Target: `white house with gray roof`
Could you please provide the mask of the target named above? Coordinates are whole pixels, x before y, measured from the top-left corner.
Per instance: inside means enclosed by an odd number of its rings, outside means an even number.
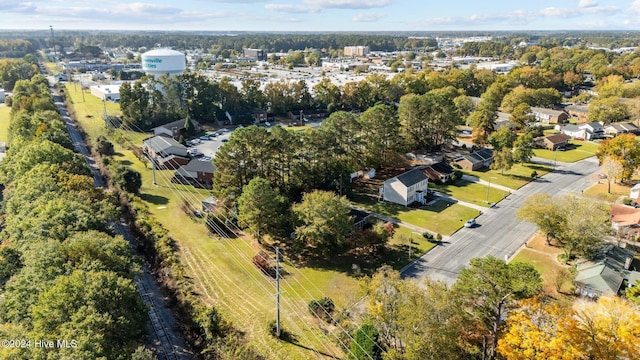
[[[425,198],[428,187],[428,178],[420,169],[414,169],[389,179],[385,181],[382,188],[380,189],[383,200],[406,206],[414,202],[425,203]]]

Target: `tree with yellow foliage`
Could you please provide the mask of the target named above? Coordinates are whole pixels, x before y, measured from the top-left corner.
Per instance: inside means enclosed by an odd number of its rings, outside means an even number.
[[[563,306],[556,302],[546,302],[538,298],[521,302],[518,308],[510,313],[506,321],[506,328],[498,343],[497,352],[506,359],[513,360],[535,359],[562,360],[596,359],[600,360],[633,359],[640,359],[640,309],[635,305],[617,296],[602,297],[596,302],[588,300],[578,300],[571,306]]]

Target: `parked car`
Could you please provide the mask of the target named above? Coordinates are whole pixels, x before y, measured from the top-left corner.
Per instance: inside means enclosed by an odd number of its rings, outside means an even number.
[[[469,219],[464,223],[464,227],[467,228],[474,228],[477,223],[475,219]]]
[[[200,140],[204,140],[206,141],[210,140],[210,137],[208,135],[204,135],[199,137]]]

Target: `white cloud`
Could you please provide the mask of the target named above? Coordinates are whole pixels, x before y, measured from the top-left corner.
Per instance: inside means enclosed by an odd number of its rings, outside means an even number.
[[[341,9],[365,9],[381,7],[387,6],[393,2],[393,0],[302,0],[302,2],[313,6],[317,8],[328,9],[328,8]]]
[[[282,4],[265,4],[265,8],[269,10],[286,13],[311,13],[319,11],[314,8],[307,6],[302,5]]]
[[[352,19],[353,22],[374,22],[379,20],[385,16],[383,14],[369,13],[361,12],[354,16]]]
[[[636,0],[632,2],[629,8],[629,11],[634,14],[640,14],[640,0]]]
[[[598,5],[596,1],[592,0],[580,0],[578,5],[580,9],[581,8],[587,8],[594,7]]]

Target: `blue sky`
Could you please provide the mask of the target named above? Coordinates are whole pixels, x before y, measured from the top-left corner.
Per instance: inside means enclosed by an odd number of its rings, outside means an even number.
[[[256,31],[429,31],[454,30],[640,30],[640,0],[561,0],[557,1],[537,0],[522,1],[488,0],[440,1],[424,0],[179,0],[145,0],[134,2],[121,0],[91,1],[69,0],[0,0],[0,29],[47,29],[52,25],[54,29],[165,30]]]

